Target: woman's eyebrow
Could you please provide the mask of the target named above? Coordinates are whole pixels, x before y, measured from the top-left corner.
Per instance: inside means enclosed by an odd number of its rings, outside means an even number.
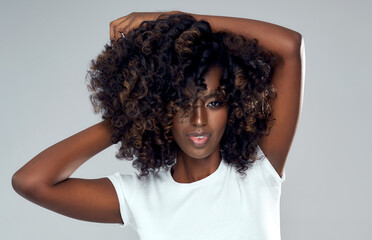
[[[209,94],[204,96],[203,99],[206,100],[207,100],[214,97],[221,95],[221,92],[218,90],[216,90],[214,91]]]

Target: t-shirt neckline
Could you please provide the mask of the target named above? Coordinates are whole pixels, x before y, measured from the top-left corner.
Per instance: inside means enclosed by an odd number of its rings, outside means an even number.
[[[202,179],[189,183],[180,183],[174,180],[173,176],[171,174],[171,166],[167,172],[167,177],[170,183],[175,186],[180,187],[188,188],[193,187],[201,186],[212,182],[216,180],[222,173],[225,168],[226,168],[226,164],[222,158],[221,161],[217,169],[212,173],[208,176]]]

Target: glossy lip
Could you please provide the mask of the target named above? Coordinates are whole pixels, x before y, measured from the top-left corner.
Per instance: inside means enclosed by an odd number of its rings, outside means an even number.
[[[206,138],[205,142],[203,143],[198,143],[193,141],[191,137],[192,137],[194,136],[190,136],[188,137],[193,146],[197,148],[201,148],[205,146],[208,142],[210,138],[209,136],[205,136]]]
[[[192,145],[197,148],[201,148],[205,146],[208,142],[211,136],[211,134],[207,132],[192,132],[185,135],[189,138],[189,139]],[[205,142],[201,144],[195,142],[190,138],[193,137],[197,137],[199,136],[203,136],[207,138]]]

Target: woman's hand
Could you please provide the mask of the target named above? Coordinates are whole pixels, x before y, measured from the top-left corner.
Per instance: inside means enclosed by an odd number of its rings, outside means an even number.
[[[165,14],[173,14],[180,13],[177,11],[172,11],[170,12],[133,12],[123,17],[117,19],[111,22],[110,23],[110,41],[114,41],[122,37],[122,33],[125,35],[130,31],[138,27],[144,21],[149,21],[156,20],[160,15]]]

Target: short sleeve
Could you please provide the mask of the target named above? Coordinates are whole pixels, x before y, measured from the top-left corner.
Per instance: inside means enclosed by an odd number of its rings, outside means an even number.
[[[260,160],[258,161],[262,161],[260,165],[265,179],[270,185],[277,185],[282,183],[285,181],[286,177],[285,168],[283,171],[282,177],[279,176],[275,169],[265,155],[259,146],[258,144],[257,146],[257,153]]]
[[[123,174],[118,172],[108,176],[106,176],[112,183],[116,191],[119,203],[120,209],[120,213],[124,224],[120,224],[120,227],[132,226],[133,228],[134,221],[131,209],[131,199],[133,195],[138,188],[138,182],[137,177],[135,173],[129,174]]]

